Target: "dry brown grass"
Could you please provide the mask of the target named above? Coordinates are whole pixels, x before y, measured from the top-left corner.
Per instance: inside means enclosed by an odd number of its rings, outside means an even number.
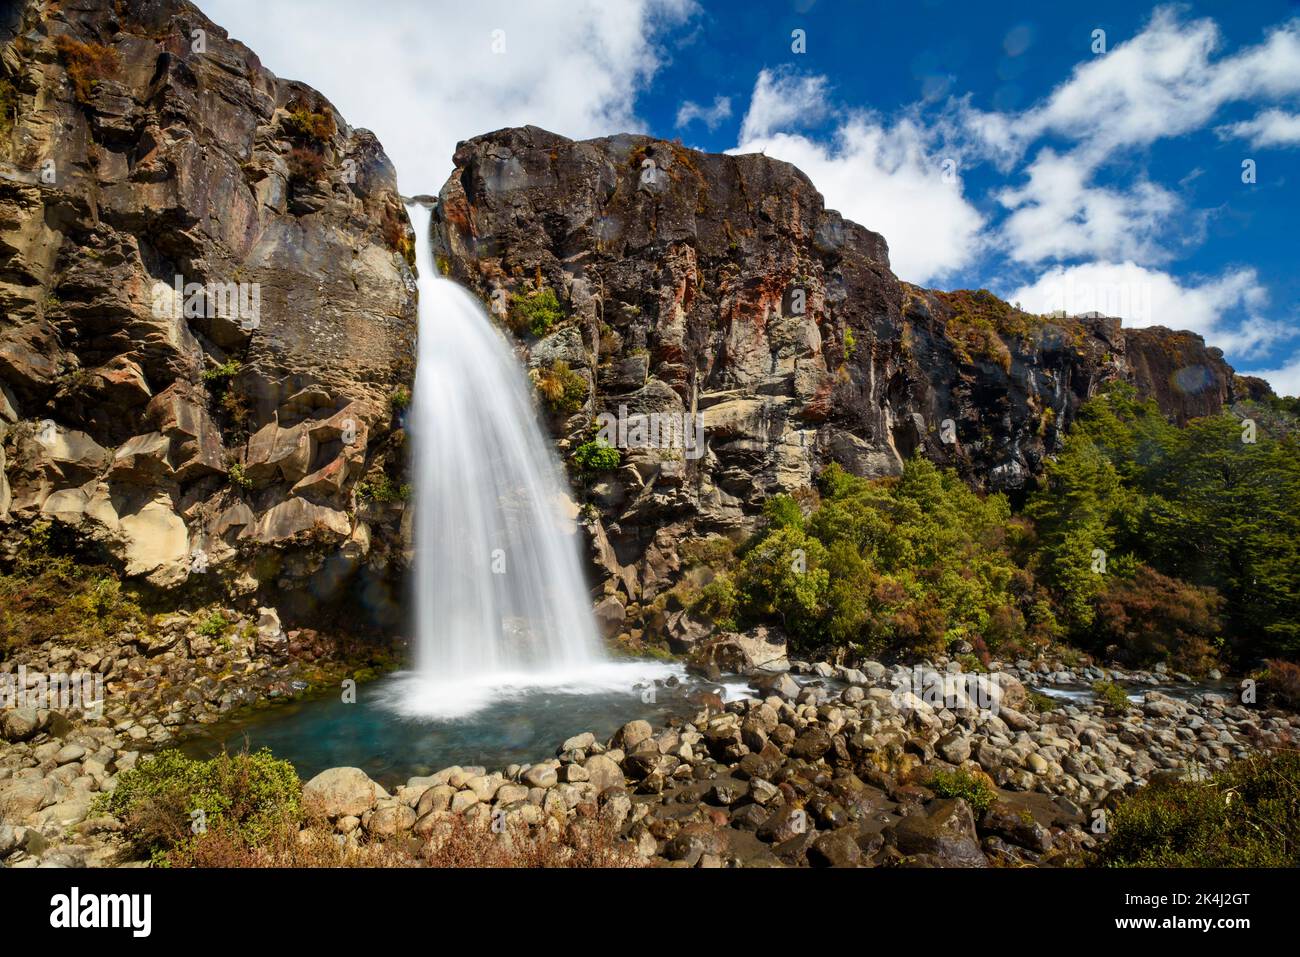
[[[429,866],[443,868],[628,868],[644,866],[643,862],[609,825],[594,818],[579,818],[568,823],[530,828],[522,824],[509,825],[501,832],[494,832],[489,823],[469,819],[462,815],[450,815],[439,822],[421,850],[421,860]]]
[[[55,38],[55,46],[64,63],[77,100],[84,104],[90,100],[98,83],[116,75],[120,66],[120,57],[116,50],[103,44],[82,42],[64,34]]]

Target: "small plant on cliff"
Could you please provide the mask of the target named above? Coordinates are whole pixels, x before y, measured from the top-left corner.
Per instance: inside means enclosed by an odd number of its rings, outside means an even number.
[[[293,139],[313,144],[317,146],[324,146],[335,134],[337,127],[331,114],[327,112],[310,110],[304,104],[292,104],[290,111],[282,122],[282,128],[287,136]]]
[[[844,332],[843,340],[844,346],[844,354],[846,358],[853,358],[856,351],[856,341],[852,329],[846,326]]]
[[[618,468],[621,462],[621,455],[618,449],[599,439],[582,443],[576,448],[572,456],[575,463],[585,472],[593,472],[610,471]]]
[[[357,495],[362,499],[382,504],[408,500],[412,490],[409,484],[397,485],[386,473],[379,473],[376,477],[358,482],[356,486]]]
[[[390,405],[394,412],[399,412],[407,409],[410,405],[412,398],[410,390],[405,385],[399,385],[391,394],[389,399]]]
[[[586,380],[580,375],[572,370],[566,361],[559,360],[546,370],[533,370],[531,375],[548,408],[557,415],[568,416],[578,411],[587,397],[589,391]]]
[[[252,488],[253,484],[252,480],[248,476],[243,464],[237,461],[233,461],[228,464],[227,471],[227,476],[231,485],[242,490],[247,490]]]
[[[216,638],[223,636],[232,624],[219,609],[211,613],[196,629],[197,633],[203,637]]]
[[[287,156],[286,162],[289,173],[289,182],[294,185],[301,184],[308,185],[322,180],[326,166],[326,159],[322,150],[309,146],[293,146]]]
[[[120,56],[112,47],[96,43],[84,43],[66,35],[55,37],[55,46],[65,65],[69,79],[72,84],[75,97],[79,103],[87,104],[99,83],[116,75],[120,67]]]
[[[205,370],[201,374],[202,380],[207,383],[218,383],[223,382],[237,375],[242,367],[238,359],[231,359]]]
[[[171,749],[120,774],[116,788],[96,801],[96,811],[110,813],[124,822],[126,834],[138,851],[148,853],[157,865],[182,866],[193,863],[195,849],[213,833],[252,849],[267,842],[287,826],[294,826],[303,819],[299,777],[290,763],[275,759],[267,749],[251,754],[222,754],[208,761],[191,759]],[[195,821],[203,821],[203,828],[196,834]]]
[[[997,792],[985,775],[973,773],[959,767],[951,771],[935,770],[927,783],[928,788],[941,798],[960,798],[966,802],[977,817],[990,807],[997,799]]]
[[[512,296],[508,319],[511,328],[518,334],[526,333],[536,338],[544,337],[557,323],[563,320],[564,314],[553,290],[549,287],[542,288],[525,294],[516,293]]]

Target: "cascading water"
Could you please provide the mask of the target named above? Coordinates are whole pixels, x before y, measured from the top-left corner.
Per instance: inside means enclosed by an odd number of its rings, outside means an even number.
[[[410,675],[399,708],[410,713],[452,715],[482,706],[504,688],[571,685],[620,668],[604,663],[579,560],[574,524],[558,461],[537,422],[527,379],[505,339],[469,292],[439,275],[432,262],[429,210],[414,204],[409,208],[417,236],[419,308],[418,362],[409,429],[414,446],[414,542],[415,673]]]

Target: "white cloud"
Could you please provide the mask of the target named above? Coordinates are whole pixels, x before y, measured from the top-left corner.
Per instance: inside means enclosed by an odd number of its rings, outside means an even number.
[[[742,144],[763,138],[776,131],[817,125],[829,110],[827,78],[819,75],[799,75],[785,69],[775,71],[764,69],[759,74],[752,94],[749,108],[742,122],[739,140]]]
[[[1155,264],[1171,257],[1171,244],[1199,225],[1174,193],[1142,177],[1121,189],[1096,184],[1096,173],[1120,154],[1201,129],[1228,103],[1300,93],[1300,19],[1278,26],[1259,43],[1228,56],[1216,56],[1223,38],[1212,19],[1182,21],[1180,7],[1161,7],[1138,35],[1083,63],[1043,101],[1019,114],[984,112],[970,106],[969,98],[953,102],[947,128],[963,131],[974,155],[991,160],[1005,173],[1043,136],[1061,137],[1071,144],[1067,149],[1042,147],[1025,169],[1028,179],[1022,186],[1003,190],[997,198],[1011,211],[1001,227],[1000,243],[1019,262],[1089,258],[1108,260],[1128,258]],[[1235,135],[1300,138],[1291,118],[1274,110],[1251,123],[1227,128]]]
[[[353,0],[286,0],[255,4],[240,0],[202,0],[203,11],[250,47],[275,74],[311,84],[332,101],[349,123],[373,130],[397,168],[404,192],[438,192],[452,168],[452,154],[457,141],[502,127],[533,124],[576,138],[642,129],[634,111],[635,97],[662,65],[658,42],[664,32],[694,14],[693,0],[484,0],[471,4],[429,3],[424,0],[391,0],[373,15],[360,15]],[[504,31],[504,53],[493,53],[494,31]]]
[[[1300,353],[1279,367],[1271,369],[1245,371],[1241,374],[1255,376],[1267,381],[1273,389],[1276,394],[1284,396],[1300,396]]]
[[[1001,240],[1014,260],[1028,263],[1084,257],[1157,261],[1168,256],[1158,241],[1164,236],[1168,219],[1182,207],[1176,195],[1144,178],[1123,189],[1088,185],[1092,170],[1074,154],[1061,154],[1044,147],[1027,168],[1028,180],[1022,187],[1002,190],[997,199],[1011,211],[1001,226]]]
[[[1263,317],[1260,311],[1267,305],[1268,295],[1253,268],[1234,269],[1198,284],[1188,284],[1166,273],[1129,262],[1099,263],[1052,267],[1031,284],[1010,292],[1005,298],[1032,312],[1049,313],[1063,309],[1071,315],[1093,311],[1124,319],[1127,326],[1139,327],[1157,325],[1199,333],[1214,345],[1244,356],[1294,334],[1294,330]],[[1233,327],[1224,322],[1224,315],[1234,309],[1245,311],[1247,319]]]
[[[1239,138],[1249,140],[1252,147],[1259,148],[1279,146],[1283,147],[1300,145],[1300,115],[1273,109],[1264,111],[1250,120],[1219,127],[1216,131],[1223,138]]]
[[[680,128],[686,126],[696,120],[702,121],[710,131],[716,129],[723,121],[731,116],[732,110],[730,97],[718,96],[711,107],[704,107],[692,101],[685,101],[678,110],[676,121],[676,126]]]
[[[828,205],[853,220],[883,234],[889,244],[892,268],[899,277],[918,283],[927,283],[969,263],[975,256],[983,223],[981,215],[963,196],[961,178],[945,175],[944,158],[936,153],[925,129],[907,118],[888,128],[872,115],[858,113],[846,119],[837,129],[832,145],[824,145],[799,134],[777,133],[744,140],[734,152],[760,152],[792,163],[808,175],[825,197]]]
[[[983,113],[963,101],[954,105],[971,134],[995,155],[1011,156],[1046,134],[1057,134],[1079,142],[1078,148],[1095,166],[1117,149],[1141,146],[1203,128],[1226,103],[1288,96],[1300,92],[1300,20],[1292,20],[1273,29],[1263,41],[1229,56],[1213,57],[1223,43],[1219,28],[1211,19],[1181,21],[1179,7],[1168,6],[1157,9],[1141,32],[1077,66],[1068,80],[1057,86],[1044,101],[1017,115]]]

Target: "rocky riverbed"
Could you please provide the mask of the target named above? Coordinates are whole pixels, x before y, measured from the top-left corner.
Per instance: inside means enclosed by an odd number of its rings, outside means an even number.
[[[750,675],[755,696],[727,703],[706,694],[692,719],[671,718],[661,727],[631,720],[607,740],[582,731],[559,743],[554,758],[500,769],[453,766],[387,790],[355,768],[330,768],[304,784],[304,802],[325,813],[341,842],[399,841],[410,848],[439,837],[439,824],[460,815],[506,831],[589,817],[606,822],[649,864],[672,866],[984,866],[1065,864],[1103,836],[1107,802],[1164,774],[1204,774],[1252,751],[1296,740],[1300,718],[1213,693],[1172,694],[1185,686],[1171,675],[1068,668],[1058,663],[1016,662],[976,675],[942,660],[912,667],[866,662],[856,669],[790,661],[790,670]],[[8,867],[122,864],[120,821],[90,815],[94,796],[115,786],[116,774],[140,760],[142,750],[168,741],[169,725],[134,719],[73,720],[55,711],[6,713],[0,771],[0,857]],[[1152,686],[1131,709],[1116,714],[1100,702],[1070,701],[1051,707],[1029,691],[1035,684],[1083,682],[1103,676]],[[989,802],[951,795],[953,779],[986,784]],[[127,660],[137,668],[151,660],[141,655]]]

